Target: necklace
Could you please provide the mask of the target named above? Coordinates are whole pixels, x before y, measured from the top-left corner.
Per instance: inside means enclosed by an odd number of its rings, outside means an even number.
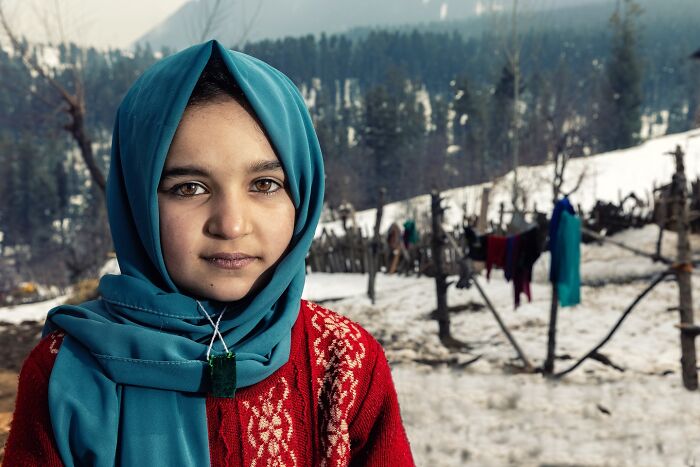
[[[226,311],[227,306],[222,310],[215,323],[199,301],[196,301],[199,307],[206,317],[214,329],[206,355],[207,361],[210,368],[211,386],[211,393],[213,397],[228,398],[234,398],[236,389],[236,357],[235,353],[229,350],[219,330],[219,326],[221,319]],[[224,348],[226,353],[218,355],[210,355],[217,335]]]

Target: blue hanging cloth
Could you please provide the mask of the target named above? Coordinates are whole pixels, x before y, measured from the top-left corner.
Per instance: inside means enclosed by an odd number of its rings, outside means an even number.
[[[563,212],[567,212],[570,214],[575,215],[575,211],[567,197],[556,202],[550,221],[548,234],[550,255],[550,282],[556,282],[558,276],[557,269],[558,260],[556,256],[557,252],[556,246],[557,240],[557,235],[560,219]]]
[[[576,215],[575,211],[567,198],[563,198],[555,204],[549,227],[550,275],[550,282],[557,284],[559,302],[562,307],[571,306],[580,303],[580,253],[581,231],[581,221]]]
[[[558,270],[557,287],[559,304],[563,307],[573,306],[580,303],[580,253],[581,231],[581,221],[579,217],[571,214],[567,211],[563,211],[561,216],[557,233],[556,250],[557,248],[556,256],[558,259],[557,272]]]

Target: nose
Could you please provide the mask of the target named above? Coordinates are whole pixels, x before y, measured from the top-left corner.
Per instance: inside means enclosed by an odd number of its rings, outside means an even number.
[[[212,202],[212,210],[205,227],[208,234],[223,239],[235,239],[250,234],[252,230],[252,225],[249,206],[247,204],[244,196],[222,196]]]

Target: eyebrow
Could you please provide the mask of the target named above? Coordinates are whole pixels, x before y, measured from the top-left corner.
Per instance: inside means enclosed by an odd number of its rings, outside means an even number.
[[[165,169],[164,170],[161,176],[161,180],[180,177],[188,176],[211,177],[211,172],[201,167],[194,165],[186,165],[182,166],[178,166]],[[249,173],[258,173],[272,171],[283,171],[281,163],[277,160],[259,160],[261,161],[256,161],[249,165],[248,170]]]

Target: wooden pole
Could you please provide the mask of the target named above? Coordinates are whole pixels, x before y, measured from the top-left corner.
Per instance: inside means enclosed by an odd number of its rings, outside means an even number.
[[[478,232],[484,233],[487,229],[488,224],[487,222],[489,202],[490,191],[490,187],[484,187],[482,191],[480,209],[479,217],[478,222],[476,228]]]
[[[689,390],[696,390],[698,386],[698,381],[696,359],[695,336],[686,330],[694,328],[694,324],[691,276],[693,267],[689,239],[689,230],[687,196],[687,183],[684,165],[684,153],[680,146],[676,146],[675,151],[671,153],[675,159],[676,170],[672,183],[673,217],[676,221],[677,233],[677,248],[678,252],[677,263],[674,267],[679,289],[679,297],[681,356],[682,375],[684,386]]]
[[[485,303],[494,316],[500,327],[522,361],[526,371],[532,371],[533,367],[518,344],[517,343],[498,313],[479,283],[476,277],[473,275],[472,280],[478,291],[482,297]]]
[[[451,336],[450,329],[450,320],[447,305],[447,284],[443,261],[445,237],[442,228],[442,218],[444,209],[441,205],[441,199],[438,192],[434,190],[431,193],[432,233],[432,240],[431,244],[432,252],[432,262],[434,267],[437,301],[436,317],[438,322],[439,330],[439,337],[442,342],[449,340]]]
[[[558,313],[558,287],[556,281],[551,284],[552,289],[550,309],[550,316],[548,334],[547,356],[543,365],[543,375],[551,375],[554,370],[554,364],[556,356],[556,332]]]
[[[503,202],[502,201],[499,205],[499,212],[498,227],[499,233],[504,231],[503,222],[505,210],[505,207]]]
[[[380,229],[383,212],[384,199],[386,192],[386,188],[380,188],[379,195],[379,199],[377,207],[373,238],[371,242],[370,251],[370,255],[368,263],[369,274],[368,289],[368,295],[372,304],[375,304],[376,295],[375,284],[376,274],[379,268],[379,258],[381,241],[380,236]]]

